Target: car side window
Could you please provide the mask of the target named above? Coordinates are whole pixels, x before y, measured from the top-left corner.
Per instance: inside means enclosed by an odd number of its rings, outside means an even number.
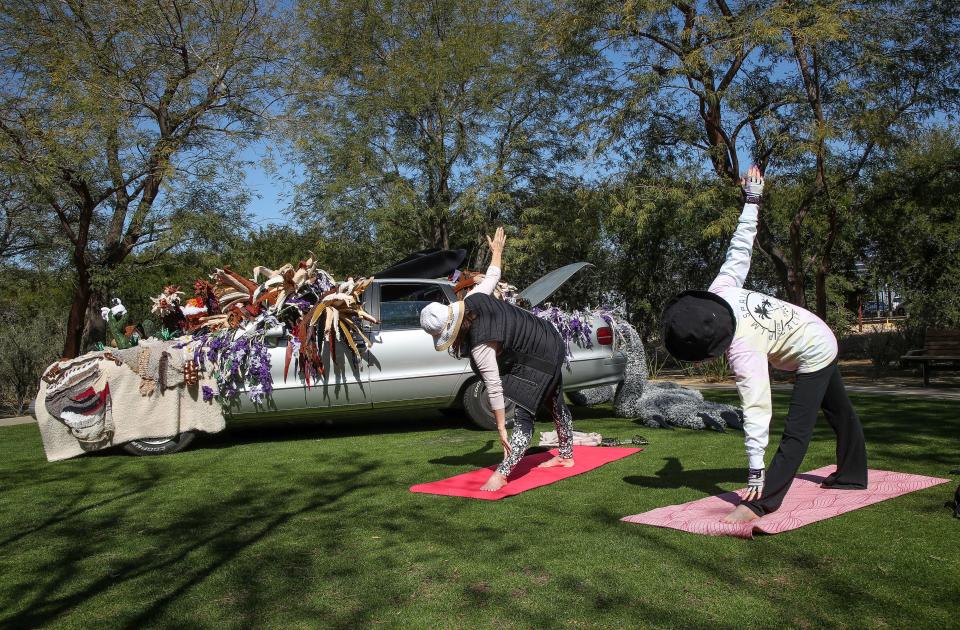
[[[398,330],[415,329],[420,327],[419,319],[421,310],[431,302],[450,303],[442,287],[432,283],[385,283],[380,285],[380,317],[382,330]]]

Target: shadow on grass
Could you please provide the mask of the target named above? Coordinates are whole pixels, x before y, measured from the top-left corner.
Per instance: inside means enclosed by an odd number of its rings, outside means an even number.
[[[948,608],[950,575],[929,560],[938,547],[924,541],[939,533],[927,522],[903,524],[897,505],[878,506],[788,535],[751,542],[709,538],[621,523],[623,493],[573,495],[563,486],[494,503],[409,494],[406,486],[436,465],[478,466],[500,460],[497,442],[475,435],[462,451],[427,460],[420,440],[403,433],[460,427],[459,422],[407,413],[407,424],[367,418],[357,425],[275,426],[269,422],[212,437],[227,446],[262,441],[291,443],[287,449],[202,449],[167,458],[86,458],[50,465],[18,452],[0,466],[5,481],[15,480],[0,497],[24,513],[3,518],[0,626],[237,627],[293,626],[350,628],[383,625],[474,627],[489,625],[530,627],[658,625],[680,627],[734,627],[774,618],[781,626],[895,625],[937,626],[939,606]],[[702,470],[685,470],[680,456],[639,469],[656,473],[623,478],[641,487],[660,489],[659,498],[680,487],[714,495],[723,491],[719,484],[742,481],[743,472],[724,453]],[[867,432],[872,451],[890,448],[890,466],[903,462],[899,437],[913,439],[895,410],[878,409]],[[905,455],[931,451],[938,457],[957,452],[957,434],[945,439],[920,434]],[[620,472],[594,472],[619,488]],[[294,443],[306,439],[321,440],[316,449]],[[815,440],[827,442],[831,431],[822,427]],[[818,450],[820,458],[833,454],[829,446]],[[888,430],[890,444],[876,442]]]
[[[204,439],[194,442],[190,449],[209,449],[228,448],[236,445],[273,442],[286,442],[335,438],[446,430],[466,427],[466,420],[461,417],[442,414],[434,410],[401,409],[394,411],[348,411],[341,414],[327,414],[289,419],[252,418],[233,421],[228,419],[226,429],[220,433],[200,436]]]
[[[427,460],[432,464],[461,467],[466,466],[473,466],[481,468],[497,464],[502,461],[503,455],[502,450],[493,450],[494,444],[494,440],[488,440],[485,444],[474,450],[460,455],[449,455]]]
[[[135,483],[134,487],[128,490],[100,500],[89,503],[83,502],[88,496],[87,492],[77,493],[70,497],[55,513],[36,525],[18,531],[0,540],[0,550],[32,534],[35,534],[55,525],[66,525],[69,519],[80,517],[88,511],[103,509],[113,503],[120,502],[133,497],[142,493],[150,484]]]
[[[890,397],[851,396],[852,400],[864,427],[869,462],[874,459],[885,460],[895,460],[927,467],[931,464],[938,464],[938,473],[945,473],[957,464],[960,456],[953,445],[960,434],[960,402],[955,402],[914,399],[897,399]]]
[[[718,484],[727,482],[744,481],[745,475],[744,469],[738,468],[708,469],[685,470],[681,461],[675,457],[667,457],[663,467],[654,474],[657,476],[642,476],[636,475],[624,477],[624,481],[631,484],[647,488],[668,489],[690,488],[704,493],[708,495],[716,495],[729,492]]]
[[[608,419],[614,417],[614,413],[611,405],[607,404],[592,406],[569,406],[574,419],[574,425],[579,420],[604,419]],[[538,420],[550,421],[550,416],[546,413],[537,416]]]
[[[137,602],[126,602],[113,621],[124,627],[138,628],[163,616],[175,601],[189,591],[199,588],[225,566],[237,560],[246,550],[277,534],[294,520],[310,514],[337,512],[346,497],[384,485],[387,481],[379,464],[358,459],[355,455],[324,462],[331,465],[327,472],[303,472],[275,464],[270,467],[289,484],[279,488],[258,484],[259,475],[247,476],[248,483],[191,496],[184,505],[168,505],[169,512],[149,513],[159,497],[154,492],[152,505],[138,500],[137,495],[155,486],[150,475],[127,479],[133,488],[122,495],[77,509],[69,509],[7,539],[16,541],[45,529],[45,539],[61,547],[63,551],[35,564],[29,574],[7,581],[4,595],[15,600],[0,620],[2,628],[40,627],[52,624],[63,614],[109,592],[122,591],[130,585],[147,585],[152,595]],[[127,554],[114,556],[108,552],[118,521],[137,521],[142,545],[126,546]],[[276,562],[295,565],[298,551],[274,550]],[[108,562],[89,563],[89,558],[102,554],[115,558]],[[249,610],[246,626],[255,625],[256,610]],[[177,472],[186,477],[198,473],[187,468]],[[361,569],[342,567],[343,575],[349,575]],[[255,596],[256,580],[245,586]]]
[[[430,464],[461,467],[470,466],[482,468],[498,464],[503,460],[503,452],[498,441],[488,440],[485,444],[474,450],[460,455],[447,455],[428,460]],[[548,452],[551,447],[543,446],[531,446],[524,453],[524,457]],[[510,478],[515,480],[515,475]]]

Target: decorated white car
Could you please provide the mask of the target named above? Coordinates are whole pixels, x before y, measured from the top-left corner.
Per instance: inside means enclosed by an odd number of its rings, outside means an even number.
[[[228,409],[231,416],[258,416],[280,413],[316,412],[401,406],[462,408],[473,422],[482,427],[494,428],[483,383],[474,376],[467,359],[457,359],[447,353],[435,351],[430,336],[419,327],[419,312],[430,302],[448,303],[456,299],[451,282],[444,280],[388,279],[375,281],[364,291],[363,308],[380,322],[364,322],[363,332],[366,339],[354,338],[361,352],[359,357],[354,356],[344,341],[323,350],[322,361],[331,367],[319,382],[308,387],[302,376],[283,375],[286,348],[291,339],[281,331],[267,337],[273,374],[272,405],[255,404],[248,396],[238,396]],[[563,372],[565,389],[579,389],[622,381],[626,358],[617,348],[614,328],[598,314],[582,315],[584,333],[569,344],[570,353]],[[540,310],[544,316],[569,320],[569,316],[558,309]],[[508,404],[508,416],[513,405]]]
[[[127,348],[111,348],[51,367],[45,375],[36,404],[48,459],[60,459],[122,443],[128,453],[161,454],[183,450],[193,439],[196,431],[215,431],[223,428],[210,413],[219,407],[224,419],[300,417],[360,410],[410,407],[460,410],[479,427],[495,428],[483,382],[471,371],[469,361],[435,351],[431,339],[419,326],[419,313],[428,302],[455,302],[459,285],[449,278],[391,277],[336,282],[309,260],[274,271],[258,267],[251,281],[227,269],[215,270],[210,283],[199,280],[192,299],[181,303],[179,287],[168,287],[154,302],[154,312],[170,327],[178,325],[192,333],[161,343],[155,338]],[[569,346],[562,384],[569,391],[621,382],[627,361],[610,314],[604,311],[569,312],[539,305],[587,263],[572,264],[552,272],[512,297],[557,326]],[[151,434],[150,403],[172,416],[161,434]],[[99,365],[80,381],[73,365]],[[88,404],[83,396],[100,396],[101,405]],[[176,410],[170,410],[170,396],[180,397]],[[128,417],[135,405],[139,418]],[[508,420],[514,405],[508,402]],[[56,396],[58,411],[51,409]]]

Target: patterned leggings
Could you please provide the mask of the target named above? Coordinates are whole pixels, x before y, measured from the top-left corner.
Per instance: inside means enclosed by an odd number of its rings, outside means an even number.
[[[526,409],[518,405],[515,412],[514,427],[510,442],[510,453],[497,468],[497,472],[507,477],[523,456],[532,438],[534,427],[534,415]],[[546,397],[546,405],[551,414],[558,434],[559,450],[559,456],[565,458],[573,458],[573,440],[572,415],[569,409],[564,403],[562,386],[558,385],[552,393]]]

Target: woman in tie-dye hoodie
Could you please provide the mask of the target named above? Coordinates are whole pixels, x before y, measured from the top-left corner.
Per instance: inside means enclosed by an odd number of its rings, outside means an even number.
[[[670,354],[683,361],[703,361],[726,353],[735,376],[743,407],[746,454],[748,459],[748,490],[742,503],[723,520],[730,522],[753,520],[779,508],[806,453],[820,408],[837,436],[837,469],[822,485],[833,488],[862,489],[867,485],[867,463],[862,427],[845,390],[836,361],[837,341],[829,327],[813,313],[787,302],[743,288],[750,266],[764,181],[756,165],[742,181],[746,201],[721,270],[707,291],[686,291],[671,299],[662,316],[664,342]],[[765,474],[764,455],[768,441],[772,407],[768,364],[782,370],[797,372],[797,376],[781,442]]]

